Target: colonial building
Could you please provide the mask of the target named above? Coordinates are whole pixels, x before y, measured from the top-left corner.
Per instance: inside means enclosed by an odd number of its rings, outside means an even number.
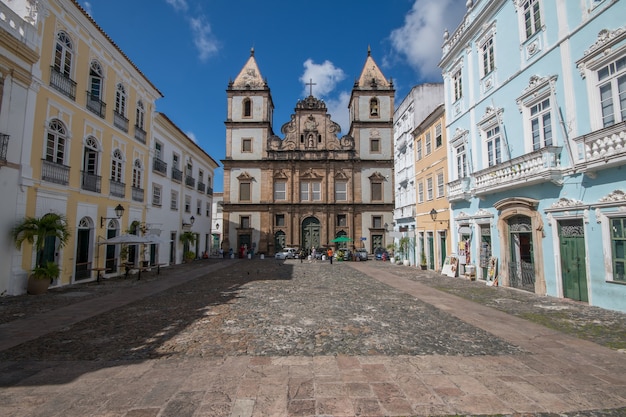
[[[416,155],[414,143],[413,131],[435,108],[443,103],[444,97],[443,83],[430,83],[414,86],[409,93],[402,101],[394,113],[394,165],[395,187],[395,205],[393,231],[389,234],[394,237],[395,242],[402,251],[402,257],[412,265],[419,261],[419,252],[416,246],[416,192],[415,171]],[[399,245],[401,239],[403,244]]]
[[[415,143],[415,181],[417,193],[415,218],[417,227],[416,231],[418,259],[418,263],[430,269],[440,271],[446,256],[450,253],[449,230],[449,205],[445,187],[448,181],[447,138],[445,130],[445,107],[443,103],[435,108],[411,133]]]
[[[253,52],[237,77],[229,83],[227,91],[226,158],[222,161],[224,166],[223,247],[236,249],[244,245],[255,251],[271,255],[286,245],[311,249],[333,244],[332,240],[342,235],[351,240],[348,246],[365,247],[370,251],[386,245],[385,227],[392,222],[393,202],[393,128],[394,90],[392,82],[386,79],[369,52],[361,73],[354,85],[349,103],[350,125],[348,133],[339,138],[340,126],[332,120],[324,102],[311,94],[296,103],[295,111],[281,128],[282,137],[275,135],[273,128],[274,105],[268,84],[262,77]]]
[[[467,14],[454,33],[445,35],[441,65],[446,91],[446,114],[450,160],[448,194],[452,207],[452,239],[463,263],[477,265],[486,241],[498,265],[495,277],[499,284],[553,296],[570,298],[606,308],[626,311],[626,184],[623,165],[626,160],[626,30],[623,17],[626,13],[626,2],[602,0],[561,1],[553,0],[477,0],[467,2]]]
[[[187,227],[200,238],[192,249],[197,255],[210,247],[211,201],[213,170],[218,164],[163,115],[156,113],[156,102],[163,94],[81,7],[75,0],[45,2],[29,0],[0,0],[0,30],[2,34],[0,64],[0,162],[3,201],[0,206],[2,236],[27,217],[42,218],[51,213],[64,215],[71,235],[64,247],[52,236],[46,242],[46,249],[39,258],[59,265],[61,273],[52,285],[60,286],[123,273],[126,261],[136,266],[141,262],[178,263],[182,257],[182,245],[176,238]],[[25,292],[28,273],[35,264],[34,246],[25,241],[19,250],[6,238],[1,237],[2,255],[0,259],[0,293],[17,294]],[[131,244],[127,253],[121,244],[102,244],[123,234],[152,232],[147,250]],[[163,155],[173,159],[170,171],[160,162]],[[192,214],[199,221],[192,229],[188,227]],[[165,190],[169,193],[165,198],[167,210],[163,210],[161,199]],[[165,181],[159,176],[172,174],[172,179]],[[178,191],[176,205],[172,199],[174,189]],[[173,164],[177,155],[181,166]]]

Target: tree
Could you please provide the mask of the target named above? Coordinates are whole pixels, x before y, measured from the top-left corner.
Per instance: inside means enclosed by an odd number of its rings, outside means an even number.
[[[51,245],[55,245],[58,239],[59,247],[63,247],[68,243],[70,236],[70,232],[67,223],[66,218],[62,215],[54,213],[49,213],[39,218],[33,217],[27,217],[13,228],[11,232],[12,237],[16,245],[17,249],[21,249],[22,243],[25,241],[33,245],[36,252],[36,267],[46,267],[48,260],[45,256]]]

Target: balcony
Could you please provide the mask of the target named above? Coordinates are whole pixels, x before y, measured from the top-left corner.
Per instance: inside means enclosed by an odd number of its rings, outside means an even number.
[[[101,176],[86,172],[82,170],[82,177],[81,188],[85,190],[100,193],[101,189]]]
[[[65,165],[59,164],[43,159],[42,162],[42,180],[58,184],[65,185],[69,185],[69,177],[70,167]]]
[[[125,132],[129,132],[128,131],[129,120],[122,114],[117,111],[113,111],[114,119],[113,117],[114,126]]]
[[[529,186],[541,183],[552,182],[557,185],[562,185],[562,173],[560,163],[560,159],[561,147],[546,147],[538,150],[474,173],[474,185],[473,194],[477,196],[485,195],[506,190]]]
[[[93,95],[89,92],[87,92],[87,100],[86,105],[87,109],[102,118],[105,118],[106,104],[102,101],[98,97]]]
[[[146,137],[147,135],[145,130],[139,126],[135,125],[135,130],[134,137],[139,141],[145,144],[146,142]]]
[[[167,171],[167,163],[156,157],[153,160],[153,171],[156,172],[166,175]]]
[[[623,166],[626,162],[626,122],[622,122],[573,139],[576,146],[574,158],[577,158],[574,164],[576,169],[588,173],[617,166]]]
[[[54,66],[51,66],[50,85],[52,87],[72,100],[75,100],[76,94],[76,87],[77,83],[54,68]]]
[[[465,200],[467,201],[471,198],[470,187],[471,180],[468,176],[463,178],[447,183],[447,196],[449,201],[453,202]]]
[[[6,165],[7,161],[7,156],[9,140],[10,136],[6,134],[1,134],[0,132],[0,164]]]
[[[110,195],[113,196],[121,198],[125,198],[125,183],[121,182],[111,179],[110,184]]]
[[[132,188],[131,186],[132,194],[132,200],[135,201],[140,202],[144,202],[144,189],[138,188],[133,186]]]
[[[202,182],[198,182],[197,186],[197,190],[200,192],[204,193],[206,189],[206,184]]]
[[[207,195],[208,195],[212,196],[213,194],[213,188],[211,187],[207,187],[207,191],[206,189]]]
[[[185,185],[192,188],[195,187],[195,179],[191,176],[186,176],[185,179]]]
[[[182,182],[182,171],[178,169],[173,167],[172,170],[172,175],[171,173],[172,180],[179,182]]]

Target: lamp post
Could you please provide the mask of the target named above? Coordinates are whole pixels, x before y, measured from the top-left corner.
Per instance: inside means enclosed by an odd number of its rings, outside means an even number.
[[[189,223],[185,223],[184,219],[182,222],[182,226],[184,227],[188,226],[192,226],[193,225],[195,221],[195,217],[193,216],[191,216],[189,220]]]
[[[436,221],[438,212],[437,211],[434,207],[433,209],[431,209],[430,213],[429,213],[432,220],[434,222]]]
[[[103,229],[105,220],[115,219],[119,219],[122,217],[125,210],[123,206],[119,203],[115,209],[114,209],[116,217],[105,217],[101,216],[101,229],[102,227]]]

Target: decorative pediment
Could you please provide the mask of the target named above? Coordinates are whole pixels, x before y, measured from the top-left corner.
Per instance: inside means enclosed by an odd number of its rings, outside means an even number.
[[[283,169],[278,169],[274,174],[274,179],[288,179],[288,177],[284,171]]]
[[[622,190],[616,190],[604,197],[599,200],[600,203],[622,203],[626,202],[626,193]]]
[[[350,179],[351,178],[347,175],[345,173],[342,169],[335,174],[335,180],[342,180],[346,181]]]
[[[247,171],[242,172],[237,178],[240,181],[250,181],[254,180],[254,176],[253,178]]]
[[[370,181],[386,181],[386,177],[379,172],[376,172],[374,173],[368,177]]]
[[[521,113],[523,106],[528,106],[528,103],[538,99],[549,95],[555,91],[555,84],[558,76],[556,75],[541,77],[537,75],[534,75],[530,77],[528,85],[526,86],[521,95],[516,101]]]
[[[472,217],[476,219],[479,218],[492,218],[494,217],[493,213],[483,209],[479,209]]]
[[[625,35],[626,37],[626,26],[613,30],[603,29],[599,32],[595,43],[584,52],[584,57],[592,55],[596,52],[601,50],[605,50],[610,47],[615,43],[622,40]]]
[[[321,179],[324,177],[323,176],[317,173],[311,168],[308,169],[300,174],[300,178],[306,180],[316,180]]]
[[[557,209],[576,208],[584,205],[581,201],[567,198],[560,198],[557,202],[553,203],[548,209]]]
[[[502,108],[496,108],[492,106],[488,106],[485,108],[485,112],[482,117],[478,124],[479,129],[485,130],[499,123],[499,121],[504,111]]]
[[[457,127],[453,134],[452,138],[450,141],[450,145],[454,147],[455,147],[461,144],[470,132],[466,129],[462,129],[458,127]]]

